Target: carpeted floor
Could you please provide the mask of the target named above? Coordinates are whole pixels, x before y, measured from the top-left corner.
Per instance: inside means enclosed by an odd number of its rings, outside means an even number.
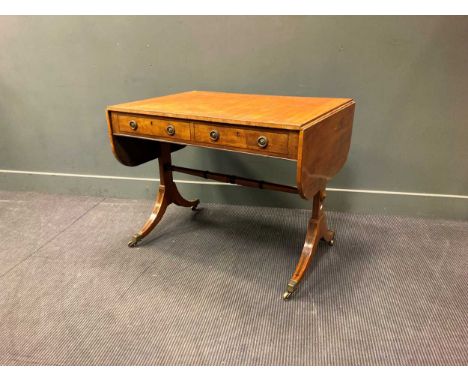
[[[211,205],[203,205],[199,213],[172,205],[156,230],[137,248],[127,248],[127,241],[146,219],[152,205],[151,201],[107,199],[26,193],[0,192],[0,230],[2,237],[0,252],[0,364],[17,365],[381,365],[468,365],[468,222],[338,213],[329,213],[329,226],[338,232],[335,246],[320,245],[319,252],[297,294],[287,303],[280,298],[295,266],[303,243],[309,211],[299,210]]]

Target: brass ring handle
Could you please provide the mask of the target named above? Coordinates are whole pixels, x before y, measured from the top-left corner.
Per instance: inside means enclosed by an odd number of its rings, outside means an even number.
[[[129,120],[129,125],[132,130],[136,130],[138,127],[138,125],[136,121],[132,120],[130,122]]]
[[[219,132],[216,130],[212,130],[211,132],[210,130],[209,137],[210,135],[210,140],[215,141],[217,141],[219,138]]]
[[[175,127],[173,125],[169,125],[166,127],[166,131],[168,135],[173,136],[175,133]]]
[[[266,148],[268,145],[268,138],[264,136],[259,136],[257,140],[257,143],[260,148]]]

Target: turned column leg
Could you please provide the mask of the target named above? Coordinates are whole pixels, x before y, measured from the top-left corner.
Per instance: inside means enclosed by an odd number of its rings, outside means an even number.
[[[333,245],[335,232],[328,229],[325,213],[323,209],[323,201],[325,198],[325,191],[320,191],[314,196],[313,203],[312,216],[309,221],[304,246],[299,261],[293,274],[287,286],[287,290],[283,295],[283,299],[286,300],[290,298],[292,294],[296,291],[299,283],[301,281],[315,254],[317,249],[318,243],[321,239],[326,241],[329,245]]]
[[[178,190],[176,185],[173,180],[173,176],[171,168],[171,160],[170,143],[161,143],[161,153],[158,159],[159,163],[160,182],[158,194],[151,215],[139,232],[132,237],[128,244],[129,247],[136,247],[139,241],[140,241],[152,231],[162,218],[168,206],[172,203],[180,206],[191,207],[194,211],[199,204],[199,200],[189,201],[182,197]]]

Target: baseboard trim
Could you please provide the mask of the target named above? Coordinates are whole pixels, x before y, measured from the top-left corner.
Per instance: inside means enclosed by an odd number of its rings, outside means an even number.
[[[123,180],[153,182],[159,182],[159,178],[128,177],[105,175],[67,173],[51,172],[29,171],[0,169],[0,173],[48,176],[64,177],[87,178],[119,180]],[[407,196],[420,197],[443,198],[460,199],[468,199],[468,195],[446,194],[412,192],[380,190],[355,189],[335,188],[329,187],[326,191],[353,193],[373,194],[386,195]],[[176,183],[187,184],[211,185],[222,186],[238,186],[233,184],[216,182],[204,181],[176,180]]]
[[[446,194],[425,193],[407,192],[381,190],[354,189],[328,188],[326,189],[329,191],[345,192],[356,193],[377,194],[386,195],[411,196],[430,197],[443,198],[468,199],[468,195]]]

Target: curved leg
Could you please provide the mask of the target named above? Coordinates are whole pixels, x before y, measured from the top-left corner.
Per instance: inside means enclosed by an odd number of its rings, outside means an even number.
[[[325,197],[325,193],[321,191],[314,196],[312,216],[308,224],[306,237],[303,249],[298,263],[292,277],[288,283],[286,292],[283,295],[283,299],[286,300],[290,298],[292,294],[296,291],[299,283],[302,279],[312,260],[317,250],[318,242],[322,239],[333,245],[334,231],[328,230],[325,214],[323,210],[323,201]]]
[[[157,199],[152,211],[151,215],[147,221],[137,234],[134,235],[128,244],[129,247],[133,247],[137,246],[138,242],[140,241],[152,231],[162,218],[165,212],[167,207],[170,203],[167,194],[165,186],[160,185]]]
[[[168,206],[172,203],[180,206],[196,208],[199,204],[199,200],[189,201],[181,196],[173,179],[171,167],[170,144],[168,143],[161,143],[161,151],[159,159],[160,184],[158,194],[151,215],[147,221],[137,234],[134,235],[127,245],[130,247],[136,247],[139,241],[140,241],[152,231],[162,218]]]
[[[171,197],[173,202],[174,203],[179,206],[186,207],[191,207],[195,212],[200,201],[199,199],[193,200],[186,200],[180,193],[174,184]]]

